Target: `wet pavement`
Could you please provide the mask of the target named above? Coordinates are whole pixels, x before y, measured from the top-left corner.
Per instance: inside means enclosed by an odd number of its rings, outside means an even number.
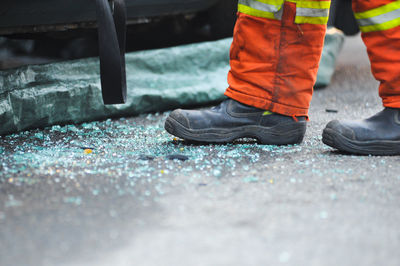
[[[0,137],[0,265],[242,265],[400,265],[400,227],[400,157],[353,156],[339,153],[321,143],[321,132],[327,122],[334,119],[367,117],[382,109],[376,89],[378,84],[371,75],[364,47],[358,38],[349,38],[341,55],[332,84],[327,88],[315,92],[310,113],[310,120],[304,144],[291,146],[264,146],[247,139],[228,145],[193,145],[174,138],[164,131],[163,123],[168,113],[142,115],[138,117],[109,120],[78,125],[55,126],[42,130],[41,129]]]

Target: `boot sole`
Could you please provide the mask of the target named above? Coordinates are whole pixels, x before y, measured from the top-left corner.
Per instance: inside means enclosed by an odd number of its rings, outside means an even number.
[[[385,156],[390,155],[400,155],[400,141],[382,141],[384,140],[376,141],[360,141],[352,140],[346,137],[332,129],[328,128],[323,129],[322,139],[323,143],[329,146],[337,149],[343,151],[350,153],[364,155],[374,155],[378,156],[381,155]]]
[[[306,122],[301,121],[292,123],[283,123],[273,127],[265,127],[256,125],[231,128],[213,128],[197,130],[187,128],[173,118],[168,117],[165,123],[165,130],[171,134],[186,140],[207,143],[229,143],[241,138],[252,138],[257,139],[260,144],[271,145],[275,145],[296,144],[301,143],[304,137],[306,129]]]

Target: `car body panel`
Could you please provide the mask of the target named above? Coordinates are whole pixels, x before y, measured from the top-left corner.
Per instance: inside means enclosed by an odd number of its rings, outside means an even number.
[[[0,0],[0,33],[12,32],[22,28],[31,29],[29,30],[35,32],[35,26],[39,26],[36,30],[41,28],[46,29],[42,26],[78,24],[94,22],[96,18],[95,4],[94,0]],[[142,18],[160,17],[161,16],[193,13],[207,9],[218,2],[220,0],[126,0],[128,21],[133,22]]]

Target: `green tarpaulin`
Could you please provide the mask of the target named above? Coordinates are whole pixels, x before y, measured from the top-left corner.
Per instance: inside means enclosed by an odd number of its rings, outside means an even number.
[[[223,99],[223,93],[227,86],[226,76],[229,69],[229,47],[231,43],[231,38],[218,41],[154,50],[135,52],[126,55],[128,92],[127,103],[122,105],[106,106],[102,103],[99,74],[99,64],[98,59],[94,58],[41,65],[33,65],[0,72],[0,134],[2,135],[32,128],[43,127],[57,124],[76,123],[101,119],[116,116],[130,116],[148,112],[153,112],[166,110],[184,106],[203,105]],[[327,34],[325,47],[317,85],[322,86],[328,84],[334,69],[335,58],[339,51],[343,41],[343,34]]]

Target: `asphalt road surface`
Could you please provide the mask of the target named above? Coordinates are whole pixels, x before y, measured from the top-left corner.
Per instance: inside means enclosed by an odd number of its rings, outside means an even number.
[[[229,145],[192,145],[172,137],[163,130],[163,123],[168,113],[144,115],[137,117],[36,130],[0,137],[0,266],[54,265],[122,265],[264,265],[353,266],[400,265],[400,157],[353,156],[339,153],[321,143],[321,132],[327,122],[336,118],[354,119],[369,116],[382,109],[377,91],[378,83],[373,79],[364,47],[359,37],[347,38],[332,84],[328,88],[316,91],[313,98],[307,134],[303,144],[295,146],[261,146],[248,139]]]

